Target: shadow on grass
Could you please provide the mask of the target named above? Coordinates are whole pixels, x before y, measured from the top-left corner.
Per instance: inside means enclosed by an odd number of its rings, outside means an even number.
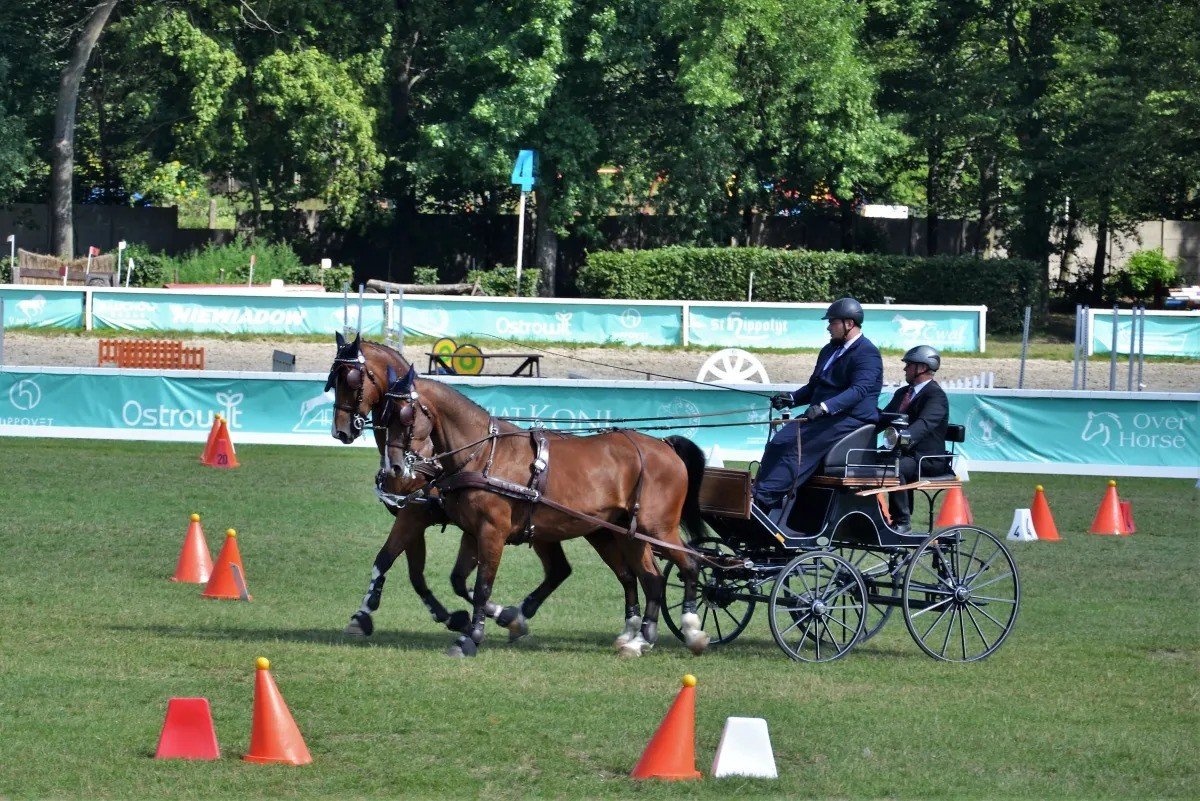
[[[167,638],[240,642],[258,642],[274,640],[345,647],[383,647],[407,651],[443,651],[452,644],[458,633],[443,628],[426,631],[378,631],[369,637],[356,637],[343,634],[340,628],[317,629],[247,628],[152,625],[113,625],[106,628],[111,631],[150,635]],[[540,638],[535,631],[515,643],[508,643],[506,632],[493,624],[489,628],[480,650],[514,649],[524,652],[580,652],[611,651],[611,643],[618,632],[606,633],[597,631],[557,632]]]

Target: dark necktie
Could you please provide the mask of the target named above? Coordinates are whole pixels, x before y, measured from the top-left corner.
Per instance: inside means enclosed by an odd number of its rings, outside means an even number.
[[[898,411],[900,413],[906,412],[912,400],[914,395],[912,387],[908,387],[905,392],[905,394],[899,406]]]

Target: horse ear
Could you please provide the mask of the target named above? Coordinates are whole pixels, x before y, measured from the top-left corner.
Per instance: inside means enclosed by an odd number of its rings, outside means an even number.
[[[411,392],[415,384],[416,376],[415,368],[411,364],[402,384],[405,389]]]
[[[398,377],[393,366],[389,364],[387,367],[387,371],[386,378],[388,387],[391,388],[397,381]]]
[[[361,343],[361,332],[356,332],[355,338],[353,342],[355,348],[358,348]]]
[[[345,346],[345,340],[341,332],[335,332],[336,343],[339,350]]]

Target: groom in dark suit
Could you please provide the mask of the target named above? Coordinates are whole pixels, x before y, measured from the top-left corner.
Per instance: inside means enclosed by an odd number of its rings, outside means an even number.
[[[908,350],[903,357],[906,386],[898,390],[882,411],[907,414],[910,422],[908,428],[912,441],[901,450],[900,470],[903,483],[914,483],[918,477],[927,477],[947,473],[950,468],[949,459],[926,458],[945,455],[945,440],[949,414],[947,395],[933,378],[940,365],[940,353],[929,345],[921,345]],[[910,533],[913,490],[889,493],[889,504],[893,528],[901,533]]]
[[[878,349],[862,334],[863,308],[854,298],[842,298],[831,304],[825,314],[830,341],[820,352],[808,383],[794,392],[778,394],[771,399],[773,408],[780,409],[809,404],[798,420],[789,423],[777,432],[765,449],[753,490],[754,501],[763,510],[778,508],[790,490],[808,479],[832,447],[843,437],[863,425],[873,423],[878,415],[878,399],[882,384],[882,361]],[[801,454],[797,454],[797,438],[802,442]]]

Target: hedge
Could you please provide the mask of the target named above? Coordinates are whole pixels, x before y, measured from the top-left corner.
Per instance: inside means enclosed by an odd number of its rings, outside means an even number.
[[[1036,322],[1040,322],[1039,301],[1043,278],[1037,263],[1016,259],[986,259],[970,256],[911,257],[907,256],[756,248],[713,248],[669,247],[664,249],[590,252],[576,282],[583,297],[675,300],[744,301],[751,271],[754,275],[754,300],[769,302],[824,302],[850,295],[865,303],[883,303],[886,295],[898,303],[941,305],[987,305],[990,332],[1020,332],[1025,306],[1032,306]]]

